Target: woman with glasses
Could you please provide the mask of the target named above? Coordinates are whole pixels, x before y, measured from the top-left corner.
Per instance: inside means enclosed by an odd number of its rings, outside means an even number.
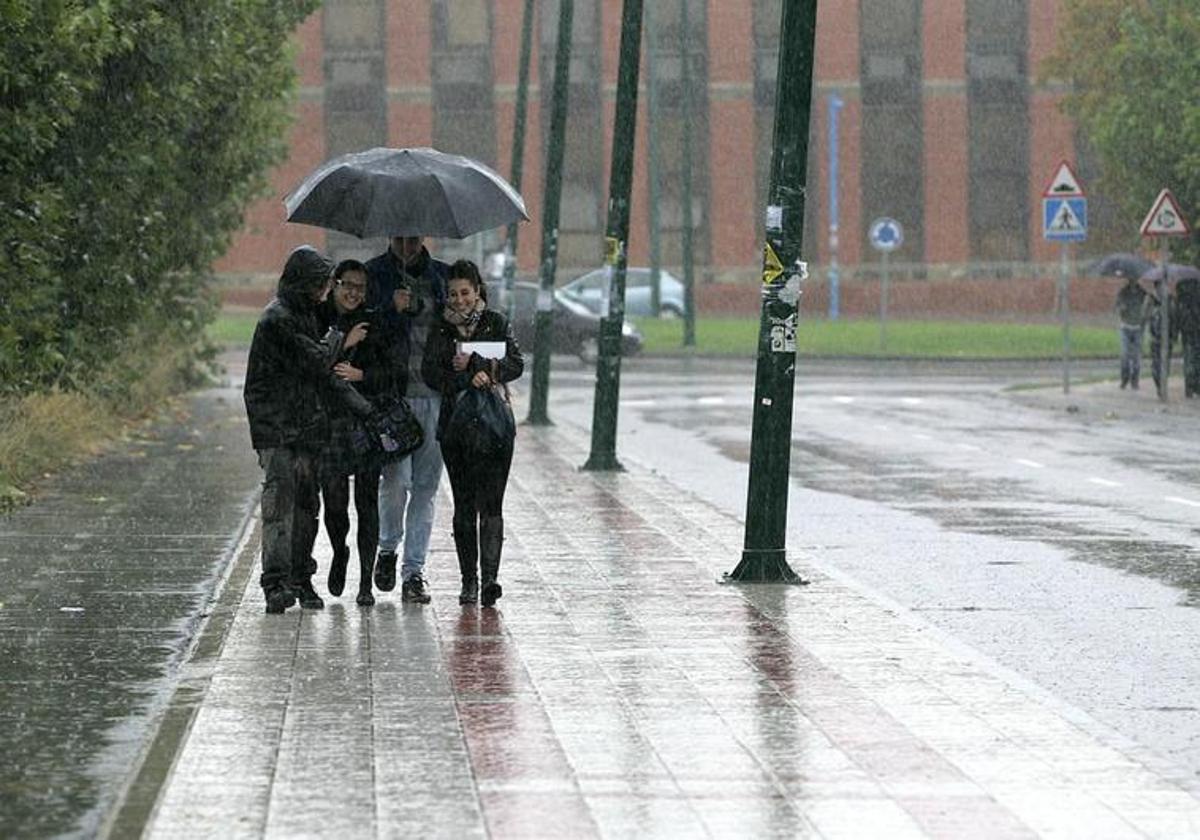
[[[324,525],[334,553],[328,576],[328,592],[339,597],[344,589],[350,551],[347,542],[349,531],[349,477],[354,476],[354,499],[358,522],[356,537],[360,570],[357,604],[367,607],[375,603],[371,578],[379,535],[378,496],[380,465],[364,445],[366,432],[360,421],[331,401],[331,437],[319,460],[319,475],[324,506]],[[356,260],[344,260],[334,270],[334,289],[320,309],[326,325],[348,334],[354,329],[365,330],[366,337],[340,357],[333,370],[336,375],[349,382],[362,396],[371,399],[390,394],[402,396],[405,389],[406,362],[394,356],[404,352],[404,341],[389,340],[389,330],[382,318],[372,318],[363,305],[367,288],[366,265]],[[408,300],[393,301],[397,308],[407,307]]]

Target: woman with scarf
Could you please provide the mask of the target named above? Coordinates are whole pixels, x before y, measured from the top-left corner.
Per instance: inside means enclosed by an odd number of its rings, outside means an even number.
[[[421,367],[424,382],[442,394],[438,435],[451,486],[454,504],[453,532],[462,581],[459,603],[467,606],[478,601],[485,607],[493,606],[503,592],[498,580],[504,529],[502,504],[513,454],[511,439],[497,451],[480,454],[471,450],[463,441],[446,434],[462,395],[468,389],[498,389],[507,402],[507,383],[519,378],[523,371],[523,358],[504,315],[487,308],[486,291],[477,266],[469,260],[460,260],[451,266],[448,277],[446,306],[430,334]],[[492,351],[477,352],[464,345],[488,342]]]

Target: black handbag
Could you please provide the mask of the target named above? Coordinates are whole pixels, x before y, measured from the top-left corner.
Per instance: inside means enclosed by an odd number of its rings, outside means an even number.
[[[488,457],[498,455],[510,448],[515,440],[516,428],[515,419],[503,386],[493,386],[483,388],[469,387],[457,393],[451,413],[442,436],[443,442],[462,451],[470,457]]]
[[[387,396],[374,401],[379,421],[376,428],[372,429],[371,442],[379,459],[386,463],[402,458],[419,448],[424,443],[424,432],[410,405],[402,396]]]

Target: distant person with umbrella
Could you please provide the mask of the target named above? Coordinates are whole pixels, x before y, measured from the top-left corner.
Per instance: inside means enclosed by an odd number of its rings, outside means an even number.
[[[1118,291],[1114,308],[1119,322],[1119,331],[1121,351],[1120,360],[1120,388],[1124,389],[1128,386],[1135,390],[1139,388],[1140,363],[1145,323],[1147,294],[1138,284],[1136,276],[1126,276],[1126,282]],[[1123,276],[1123,270],[1117,269],[1118,276]]]
[[[1152,367],[1152,377],[1157,390],[1161,393],[1165,381],[1164,375],[1169,373],[1170,361],[1174,340],[1178,333],[1178,321],[1175,310],[1174,297],[1167,284],[1163,282],[1160,294],[1158,289],[1148,292],[1145,304],[1145,316],[1149,323],[1150,333],[1150,348]],[[1168,337],[1166,351],[1167,372],[1163,370],[1162,347],[1162,308],[1165,304],[1167,308],[1168,324]],[[1163,294],[1166,298],[1165,302],[1160,299]]]
[[[318,609],[325,605],[312,586],[311,579],[317,568],[311,554],[318,528],[319,501],[316,468],[316,455],[327,442],[330,432],[326,398],[341,400],[356,415],[370,421],[374,407],[332,371],[340,352],[364,339],[367,330],[357,327],[344,334],[333,330],[323,336],[317,308],[329,293],[334,263],[311,247],[302,245],[291,252],[281,275],[275,298],[266,306],[255,328],[248,359],[244,395],[252,444],[264,473],[262,497],[262,585],[268,613],[282,613],[298,600],[303,608]]]
[[[367,263],[369,304],[374,308],[390,308],[396,292],[408,291],[411,303],[398,317],[399,339],[407,345],[407,399],[424,432],[424,443],[407,457],[383,466],[379,495],[380,535],[373,581],[381,591],[392,591],[396,582],[397,554],[403,540],[401,601],[425,604],[431,601],[423,574],[432,532],[436,498],[443,466],[442,456],[436,434],[441,401],[439,393],[425,385],[419,373],[427,337],[446,302],[446,282],[450,266],[432,257],[419,236],[394,236],[387,250]]]
[[[1181,353],[1183,361],[1185,398],[1200,396],[1200,280],[1193,278],[1179,280],[1176,287],[1176,315],[1181,343]]]

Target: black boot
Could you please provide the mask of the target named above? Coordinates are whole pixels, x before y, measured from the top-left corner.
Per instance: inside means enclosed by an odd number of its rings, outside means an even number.
[[[387,592],[393,590],[395,586],[397,555],[393,552],[380,552],[377,561],[374,571],[374,578],[375,586],[382,591]]]
[[[292,589],[295,593],[301,607],[305,609],[323,609],[325,605],[323,601],[312,586],[311,579],[304,579],[304,580],[293,582]]]
[[[360,549],[360,568],[359,587],[356,602],[359,606],[370,606],[375,604],[375,599],[372,592],[372,571],[374,556],[374,550],[363,553]]]
[[[504,521],[502,516],[483,516],[480,520],[480,564],[482,583],[480,604],[485,607],[491,607],[503,594],[498,578],[503,540]]]
[[[456,514],[453,520],[453,533],[462,582],[459,600],[460,605],[468,605],[477,603],[479,589],[477,569],[478,561],[478,531],[475,517],[473,513],[469,516]]]
[[[327,581],[329,593],[334,596],[340,596],[344,590],[346,574],[350,550],[343,544],[334,550]]]

